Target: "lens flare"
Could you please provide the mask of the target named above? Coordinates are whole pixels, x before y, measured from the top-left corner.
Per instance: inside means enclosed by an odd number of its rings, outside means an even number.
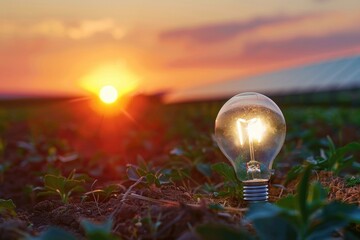
[[[118,92],[116,88],[110,85],[107,85],[102,87],[99,93],[99,97],[104,103],[109,104],[114,103],[118,98]]]

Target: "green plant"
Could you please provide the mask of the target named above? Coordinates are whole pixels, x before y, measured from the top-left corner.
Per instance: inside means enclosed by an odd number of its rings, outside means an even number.
[[[165,183],[169,183],[169,179],[166,177],[164,169],[155,167],[153,165],[151,162],[146,162],[140,157],[138,157],[138,165],[128,164],[127,167],[127,175],[130,180],[135,181],[140,180],[138,179],[143,178],[143,182],[148,185],[154,185],[154,184],[159,187],[160,185]]]
[[[352,187],[357,185],[360,184],[360,176],[346,176],[345,179],[345,185],[348,187]]]
[[[94,223],[86,219],[81,220],[81,225],[85,231],[85,235],[87,240],[119,240],[120,238],[116,236],[112,233],[112,223],[113,225],[112,219],[108,219],[102,223]],[[63,229],[56,227],[50,227],[38,235],[40,236],[32,236],[26,235],[25,238],[27,240],[75,240],[78,238],[75,235]]]
[[[247,231],[220,224],[209,223],[211,224],[206,224],[196,227],[196,233],[201,239],[208,240],[237,240],[241,239],[248,240],[255,239]]]
[[[345,227],[352,223],[360,223],[360,207],[339,202],[332,202],[328,203],[326,199],[327,193],[319,183],[315,183],[309,184],[311,171],[311,166],[304,170],[303,176],[297,190],[298,194],[289,196],[279,200],[276,204],[257,204],[251,205],[249,210],[245,218],[247,222],[252,222],[257,234],[260,239],[269,239],[269,235],[276,239],[329,239],[335,232],[341,236]]]
[[[342,147],[337,148],[330,137],[327,137],[327,143],[328,149],[320,149],[320,156],[307,158],[307,161],[312,165],[314,169],[319,170],[325,170],[335,172],[333,173],[338,174],[345,168],[350,166],[356,170],[360,170],[360,165],[351,154],[355,152],[360,152],[360,142],[353,142],[349,143]]]
[[[138,157],[137,165],[131,164],[127,164],[127,175],[129,180],[135,181],[140,180],[138,179],[143,178],[142,182],[148,186],[155,185],[159,187],[164,184],[174,183],[175,182],[180,181],[184,179],[189,179],[197,184],[190,176],[190,162],[177,161],[171,162],[168,167],[163,168],[154,166],[152,162],[146,162],[142,157]]]
[[[104,201],[111,197],[113,195],[119,192],[119,186],[114,184],[112,184],[99,189],[95,189],[91,191],[85,193],[85,196],[88,196],[93,195],[96,200],[97,201],[101,200]]]
[[[234,197],[238,199],[242,196],[242,186],[240,182],[237,178],[233,168],[228,164],[223,162],[219,162],[221,163],[216,163],[211,166],[212,170],[220,175],[224,178],[224,184],[220,187],[217,190],[215,187],[216,192],[214,192],[214,196],[218,196],[223,197],[229,196]]]
[[[160,212],[155,219],[153,219],[149,211],[147,217],[141,219],[141,221],[148,229],[150,233],[152,239],[158,239],[158,232],[159,228],[162,224],[161,217],[162,219],[162,213]]]
[[[7,200],[3,199],[0,199],[0,216],[7,217],[13,217],[17,215],[15,211],[16,206],[15,205],[11,199]]]
[[[70,240],[75,240],[77,239],[73,234],[62,229],[57,227],[49,227],[49,228],[39,234],[39,236],[28,236],[30,235],[25,236],[25,239],[28,240]]]
[[[360,152],[360,142],[352,142],[340,148],[336,148],[331,138],[327,136],[327,143],[328,149],[320,149],[320,156],[312,156],[308,157],[303,165],[295,166],[291,169],[287,175],[286,182],[289,182],[297,177],[303,172],[307,165],[311,165],[314,170],[320,170],[331,171],[338,175],[343,169],[350,167],[355,170],[360,170],[360,164],[356,160],[351,153]]]
[[[64,203],[68,203],[69,197],[75,192],[83,192],[85,191],[84,186],[85,181],[83,176],[77,177],[75,175],[76,170],[73,170],[69,175],[68,177],[60,176],[59,176],[48,174],[44,176],[44,187],[42,188],[36,188],[41,190],[43,191],[38,194],[39,196],[52,195],[56,195],[60,196],[62,202]]]
[[[101,223],[95,223],[90,221],[86,219],[81,220],[81,225],[84,229],[86,238],[89,240],[115,240],[120,239],[112,233],[113,220],[110,218]]]

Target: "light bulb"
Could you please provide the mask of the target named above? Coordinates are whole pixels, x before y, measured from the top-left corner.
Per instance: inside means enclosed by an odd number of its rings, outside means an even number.
[[[272,165],[275,158],[279,152],[285,140],[286,126],[284,117],[278,106],[269,98],[261,94],[253,92],[245,92],[237,95],[233,97],[224,104],[218,113],[215,124],[215,136],[218,146],[231,163],[234,168],[237,177],[243,184],[243,199],[247,201],[268,201],[268,183],[272,173]]]

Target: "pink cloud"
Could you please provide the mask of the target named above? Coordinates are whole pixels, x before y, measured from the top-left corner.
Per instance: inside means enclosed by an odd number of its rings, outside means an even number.
[[[160,33],[159,38],[163,41],[169,41],[188,40],[193,43],[209,44],[210,43],[217,43],[229,40],[243,34],[245,34],[260,28],[285,23],[289,23],[298,21],[309,17],[309,15],[293,16],[289,16],[277,15],[279,16],[267,17],[263,17],[252,19],[246,21],[232,22],[204,25],[196,27],[188,28],[182,28],[170,30]]]
[[[230,53],[221,55],[216,55],[209,51],[208,55],[199,57],[193,56],[169,61],[167,66],[171,68],[229,68],[250,68],[255,66],[259,69],[265,65],[269,65],[279,63],[288,63],[291,61],[295,62],[299,60],[315,58],[318,56],[325,56],[340,54],[346,52],[346,54],[359,52],[360,44],[360,27],[351,31],[340,31],[318,36],[302,36],[289,39],[266,40],[266,39],[245,43],[242,49],[234,51]]]
[[[24,22],[20,21],[0,21],[0,38],[9,37],[41,37],[62,38],[73,39],[77,40],[90,38],[99,34],[106,34],[110,37],[117,40],[122,39],[126,34],[126,29],[111,18],[104,18],[100,19],[85,19],[71,22],[57,19],[48,19],[37,21]]]

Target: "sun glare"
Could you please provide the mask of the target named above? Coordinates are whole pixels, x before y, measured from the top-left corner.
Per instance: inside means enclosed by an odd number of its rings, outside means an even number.
[[[118,92],[116,88],[110,85],[107,85],[102,87],[99,93],[99,97],[104,103],[109,104],[114,103],[118,98]]]
[[[125,65],[114,63],[113,64],[109,63],[96,68],[90,72],[82,78],[80,83],[82,87],[86,90],[99,96],[102,101],[106,103],[109,103],[116,100],[117,98],[130,94],[136,90],[139,81],[138,77],[131,73],[129,69]]]

